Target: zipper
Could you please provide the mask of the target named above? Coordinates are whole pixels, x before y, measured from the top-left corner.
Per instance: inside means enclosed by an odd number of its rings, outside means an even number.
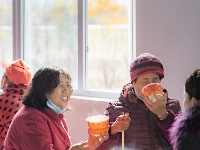
[[[148,121],[148,128],[149,128],[149,138],[150,138],[150,143],[151,143],[151,149],[154,150],[155,148],[154,148],[154,144],[153,143],[155,142],[153,140],[154,137],[153,137],[153,130],[152,127],[154,127],[152,126],[152,120],[151,121],[150,114],[148,113],[149,112],[149,109],[146,107],[145,111],[146,110],[146,117],[147,117],[147,121]],[[153,137],[153,138],[152,137]]]

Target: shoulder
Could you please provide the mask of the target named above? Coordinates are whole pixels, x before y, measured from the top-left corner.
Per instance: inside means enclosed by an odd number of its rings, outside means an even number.
[[[10,101],[18,101],[18,99],[23,97],[24,92],[26,88],[25,86],[21,85],[13,85],[8,87],[4,90],[5,91],[1,93],[0,96],[1,99],[6,100],[8,99]]]
[[[178,100],[174,99],[172,99],[168,98],[167,100],[167,104],[166,105],[167,109],[173,111],[174,115],[178,115],[181,111],[181,109],[180,102]]]
[[[173,99],[174,98],[169,98],[167,89],[164,89],[163,91],[167,96],[167,106],[177,105],[180,106],[180,104],[179,100]]]
[[[127,83],[129,84],[126,84],[123,86],[121,94],[123,97],[127,97],[128,93],[129,95],[132,88],[133,90],[133,85],[131,83]]]
[[[174,107],[172,106],[176,107],[179,107],[180,109],[180,102],[178,100],[174,99],[172,99],[168,98],[167,101],[167,106],[170,107]]]
[[[121,101],[113,101],[115,102],[110,102],[107,107],[106,110],[113,111],[119,111],[125,109],[123,108],[127,106],[127,104],[125,102]]]
[[[40,129],[44,131],[48,131],[50,126],[51,126],[55,123],[54,122],[53,118],[47,115],[41,111],[36,109],[24,106],[25,107],[22,107],[14,117],[12,121],[11,126],[10,125],[9,129],[11,128],[12,132],[13,131],[19,132],[23,130],[22,134],[24,134],[26,132],[32,133],[37,132],[37,129]]]
[[[171,129],[175,134],[179,135],[184,133],[193,131],[197,126],[200,122],[200,120],[197,120],[198,117],[199,119],[200,115],[195,114],[193,115],[194,114],[190,111],[186,111],[186,112],[181,113],[175,117],[175,120],[173,124]]]
[[[117,101],[113,102],[110,102],[108,105],[104,114],[108,115],[110,119],[110,121],[115,121],[115,120],[118,116],[123,114],[124,112],[128,112],[128,109],[130,108],[128,108],[126,103],[122,101]]]
[[[127,105],[126,100],[127,96],[130,95],[130,91],[133,89],[133,85],[130,83],[126,84],[122,87],[122,89],[120,95],[117,101],[111,102],[109,103],[108,107],[111,108],[109,107],[113,108],[115,107],[119,108]]]
[[[41,120],[47,120],[47,118],[50,118],[48,116],[41,111],[34,108],[29,107],[25,106],[23,106],[17,113],[14,117],[13,120],[15,122],[29,122],[30,124],[31,120],[33,122],[44,122]]]
[[[185,125],[185,127],[188,127],[184,130],[187,132],[187,131],[191,132],[195,131],[193,132],[198,132],[200,136],[200,127],[199,129],[200,125],[200,104],[199,104],[197,105],[196,105],[192,107],[183,113],[183,114],[181,118],[182,123],[186,124]]]
[[[113,109],[120,108],[127,105],[126,102],[126,98],[129,93],[129,91],[132,86],[132,84],[128,83],[129,84],[125,84],[123,87],[119,97],[117,101],[110,102],[107,107],[107,109]]]
[[[170,138],[173,145],[177,145],[179,141],[178,140],[182,139],[182,141],[188,139],[188,137],[194,137],[198,135],[198,138],[200,138],[200,105],[198,105],[191,108],[185,112],[181,114],[180,114],[176,117],[174,122],[170,130]]]
[[[178,104],[179,105],[180,104],[179,100],[168,98],[167,101],[169,102],[166,102],[170,105],[177,105]]]

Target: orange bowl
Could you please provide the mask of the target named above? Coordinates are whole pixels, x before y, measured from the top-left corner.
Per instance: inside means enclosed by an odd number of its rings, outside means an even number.
[[[153,95],[159,96],[163,96],[163,86],[162,88],[161,84],[157,83],[153,83],[149,84],[143,87],[142,92],[143,93],[145,97],[147,97],[153,101],[154,103],[156,100]]]
[[[107,133],[109,129],[109,126],[108,126],[104,128],[101,128],[97,129],[99,128],[93,129],[92,129],[88,127],[88,133],[92,134],[96,134]]]
[[[93,116],[86,118],[86,120],[88,123],[88,132],[93,134],[97,134],[104,133],[108,132],[109,126],[109,117],[105,115],[95,115],[97,116]]]

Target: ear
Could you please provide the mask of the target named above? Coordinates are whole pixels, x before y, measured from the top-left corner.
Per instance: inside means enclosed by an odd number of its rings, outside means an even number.
[[[136,80],[131,83],[133,86],[134,86],[136,82]]]
[[[3,87],[7,87],[8,83],[7,82],[7,76],[5,74],[2,78],[1,83],[2,88]]]
[[[198,102],[198,100],[194,97],[191,98],[192,106],[193,106],[197,104]]]

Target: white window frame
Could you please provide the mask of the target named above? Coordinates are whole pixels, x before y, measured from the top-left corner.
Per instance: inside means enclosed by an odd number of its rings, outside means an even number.
[[[78,0],[78,65],[78,88],[74,90],[73,96],[81,96],[94,97],[110,99],[115,99],[119,97],[119,93],[117,92],[103,92],[92,90],[88,90],[85,88],[86,76],[85,68],[86,64],[87,39],[87,38],[87,0]],[[16,60],[14,59],[24,58],[25,48],[25,41],[24,37],[25,31],[24,32],[25,22],[24,23],[25,15],[25,0],[13,0],[13,53],[13,59]],[[130,0],[130,34],[129,57],[129,62],[135,58],[136,54],[136,33],[135,28],[136,30],[135,10],[136,4],[135,0]]]

